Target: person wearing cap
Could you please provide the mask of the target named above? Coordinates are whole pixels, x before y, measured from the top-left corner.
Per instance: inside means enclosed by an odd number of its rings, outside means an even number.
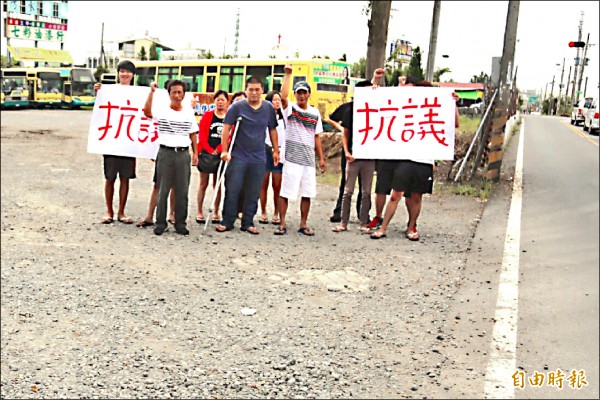
[[[119,195],[119,206],[117,216],[118,221],[125,224],[130,224],[134,221],[125,214],[125,208],[128,196],[129,188],[129,179],[136,179],[136,159],[132,157],[119,156],[113,155],[103,155],[104,163],[105,185],[104,190],[107,209],[107,215],[100,221],[104,224],[111,224],[114,220],[113,199],[115,182],[118,174],[120,180]],[[131,61],[123,60],[118,64],[117,68],[119,79],[119,84],[128,86],[133,84],[134,76],[136,72],[135,66]],[[102,83],[96,83],[93,90],[97,91],[101,88]]]
[[[319,110],[307,104],[311,93],[310,85],[305,81],[295,82],[293,90],[296,103],[288,101],[292,70],[292,66],[288,64],[284,66],[285,74],[281,90],[283,112],[286,123],[285,152],[285,161],[282,174],[282,182],[280,194],[280,224],[274,233],[279,236],[287,233],[286,216],[289,198],[294,199],[301,195],[300,211],[301,217],[298,233],[313,237],[314,231],[306,225],[310,208],[311,198],[316,197],[316,179],[315,150],[319,158],[319,165],[321,173],[325,173],[325,161],[319,134],[323,131],[322,120]]]

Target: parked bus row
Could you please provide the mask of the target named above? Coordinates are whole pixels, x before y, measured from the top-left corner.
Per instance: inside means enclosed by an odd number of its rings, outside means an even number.
[[[54,107],[79,108],[83,106],[93,106],[95,98],[95,93],[93,88],[95,80],[91,69],[76,67],[53,68],[47,67],[37,67],[33,68],[2,68],[1,73],[1,108],[33,108]]]
[[[343,103],[351,100],[353,88],[349,76],[351,64],[345,62],[326,59],[298,60],[294,59],[270,59],[264,60],[242,59],[199,59],[195,60],[175,60],[135,61],[137,72],[134,84],[148,87],[153,80],[162,88],[167,80],[180,79],[188,84],[188,89],[197,101],[196,115],[201,115],[206,111],[214,107],[213,96],[217,90],[223,90],[231,94],[245,89],[245,82],[250,76],[258,77],[263,83],[265,96],[270,90],[280,90],[285,73],[284,66],[289,63],[293,69],[293,83],[304,80],[311,85],[311,93],[310,104],[320,110],[322,116],[327,116]]]
[[[212,96],[218,90],[224,90],[231,94],[244,89],[246,80],[252,76],[258,77],[264,84],[264,96],[271,90],[280,90],[285,73],[283,65],[290,63],[293,69],[293,82],[305,80],[311,85],[311,92],[310,104],[318,108],[322,116],[327,116],[341,104],[350,101],[355,81],[349,77],[350,63],[325,59],[299,60],[291,59],[280,60],[274,59],[263,60],[241,59],[200,59],[196,60],[173,60],[135,61],[137,72],[134,83],[139,86],[149,86],[152,81],[157,81],[162,88],[167,80],[180,79],[187,83],[189,91],[197,101],[196,115],[200,116],[206,111],[214,107]],[[84,105],[93,105],[95,94],[93,88],[95,81],[91,70],[84,68],[11,68],[2,70],[2,107],[59,107],[77,108]],[[105,73],[101,78],[102,83],[117,83],[117,74]]]

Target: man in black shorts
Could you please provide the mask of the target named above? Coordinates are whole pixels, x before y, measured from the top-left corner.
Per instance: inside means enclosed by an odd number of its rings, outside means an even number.
[[[433,186],[434,160],[417,159],[413,160],[403,160],[397,161],[393,171],[393,176],[391,180],[391,196],[385,208],[385,214],[381,225],[377,231],[373,232],[370,236],[373,239],[379,239],[385,237],[387,229],[395,213],[400,199],[404,196],[409,218],[405,234],[408,239],[412,241],[418,241],[420,238],[417,228],[417,220],[421,211],[422,197],[424,193],[432,193]],[[458,128],[459,124],[458,108],[455,106],[455,127]],[[423,86],[430,87],[433,85],[425,80],[414,85],[415,86]],[[459,97],[456,93],[452,93],[454,100],[458,101]],[[382,193],[386,188],[382,188],[376,193]],[[389,175],[385,180],[389,183]],[[388,168],[385,173],[389,173],[390,169]],[[378,174],[378,184],[380,178]]]
[[[134,221],[124,213],[129,190],[129,179],[135,179],[136,159],[132,157],[109,155],[104,155],[104,167],[105,185],[104,190],[107,209],[107,215],[100,221],[104,224],[109,224],[113,222],[114,218],[113,202],[115,182],[118,174],[120,180],[119,195],[119,206],[117,216],[117,220],[122,223],[130,224]],[[135,66],[131,61],[125,60],[118,64],[117,69],[119,80],[119,84],[128,86],[133,85],[134,77],[136,70]],[[95,91],[100,89],[102,83],[96,83],[94,86]]]

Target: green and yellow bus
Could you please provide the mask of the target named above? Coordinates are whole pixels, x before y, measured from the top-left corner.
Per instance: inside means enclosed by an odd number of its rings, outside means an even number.
[[[82,106],[94,106],[95,96],[94,85],[96,81],[94,77],[91,69],[80,67],[64,67],[58,69],[62,80],[63,94],[61,103],[64,107],[76,109]]]
[[[310,104],[319,109],[323,118],[327,118],[332,111],[343,103],[349,101],[352,95],[352,86],[349,79],[350,63],[325,59],[300,60],[294,59],[270,59],[264,60],[242,59],[200,59],[196,60],[180,60],[136,61],[136,85],[147,86],[153,81],[157,81],[159,87],[163,87],[166,80],[179,79],[187,83],[188,89],[197,101],[196,114],[201,115],[207,110],[214,108],[212,97],[215,91],[224,90],[231,94],[244,89],[246,80],[252,76],[259,77],[263,83],[265,96],[269,90],[280,90],[284,76],[284,66],[289,63],[293,69],[293,82],[305,80],[311,85],[311,93]],[[293,100],[293,94],[290,87],[290,100]]]
[[[54,68],[42,67],[34,68],[22,68],[27,74],[30,106],[40,108],[48,106],[59,108],[61,104],[63,95],[63,83],[59,71]],[[11,70],[15,70],[13,67]]]
[[[27,78],[27,73],[25,69],[3,69],[1,71],[1,80],[0,82],[1,90],[0,108],[27,108],[29,105],[29,92]]]

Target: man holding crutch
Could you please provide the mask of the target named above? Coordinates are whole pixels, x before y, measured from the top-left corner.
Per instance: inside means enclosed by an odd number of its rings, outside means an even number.
[[[222,135],[222,148],[221,159],[229,164],[226,169],[225,176],[225,195],[223,211],[223,222],[215,227],[218,233],[232,230],[237,216],[237,204],[240,192],[244,189],[243,214],[241,230],[255,235],[260,233],[252,222],[258,208],[258,201],[264,173],[266,159],[264,149],[265,132],[267,128],[273,145],[273,152],[274,166],[279,163],[278,137],[276,129],[277,123],[273,106],[261,98],[263,91],[263,85],[258,77],[250,77],[246,83],[246,91],[247,99],[232,104],[228,110],[224,120],[224,127]],[[241,120],[238,124],[234,147],[229,148],[229,138],[231,129],[241,116]]]

